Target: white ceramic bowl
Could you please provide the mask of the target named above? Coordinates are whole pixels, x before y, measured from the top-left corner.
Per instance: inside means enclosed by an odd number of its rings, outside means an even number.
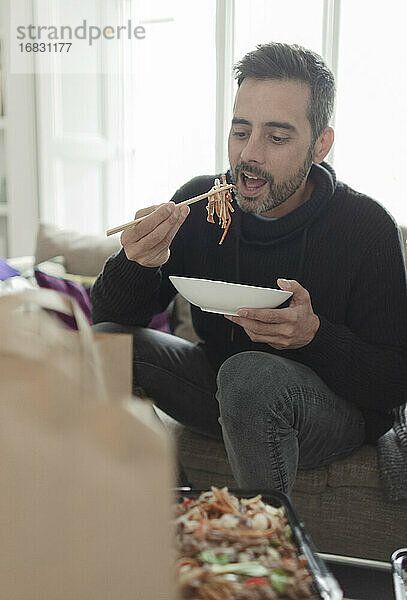
[[[292,292],[274,289],[212,280],[173,276],[168,277],[174,286],[181,295],[192,304],[200,307],[203,311],[229,315],[237,315],[238,308],[274,308],[280,305],[292,295]]]

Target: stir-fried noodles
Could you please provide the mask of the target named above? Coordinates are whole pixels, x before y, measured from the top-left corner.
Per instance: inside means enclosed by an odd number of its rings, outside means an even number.
[[[219,219],[219,225],[225,230],[219,242],[220,246],[224,240],[231,223],[231,217],[230,212],[235,212],[231,204],[233,200],[229,190],[220,191],[216,191],[217,188],[227,184],[226,175],[222,175],[222,185],[219,179],[215,179],[211,194],[208,196],[207,213],[208,211],[207,221],[214,224],[214,214],[215,212]]]
[[[314,599],[311,589],[312,578],[306,568],[305,557],[298,557],[296,549],[291,540],[291,531],[286,518],[284,507],[276,508],[263,502],[261,495],[248,499],[239,499],[228,492],[227,488],[219,489],[212,487],[211,491],[203,492],[197,499],[185,498],[176,506],[174,522],[177,558],[176,563],[179,598],[187,600],[275,600],[283,599],[298,600]]]

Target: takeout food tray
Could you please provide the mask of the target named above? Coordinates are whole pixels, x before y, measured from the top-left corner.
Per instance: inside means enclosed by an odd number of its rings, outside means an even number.
[[[343,593],[338,583],[321,558],[317,555],[315,547],[303,524],[297,514],[289,497],[281,492],[270,490],[244,490],[228,489],[229,493],[240,499],[245,498],[250,498],[261,494],[263,501],[277,508],[284,506],[286,516],[292,532],[292,541],[296,546],[299,554],[304,556],[307,562],[308,569],[313,577],[314,583],[314,594],[322,600],[343,600]],[[175,490],[179,498],[197,498],[202,493],[209,490],[201,489],[195,489],[187,487],[180,487]],[[406,600],[404,595],[400,600]],[[405,551],[407,557],[407,548]]]
[[[398,550],[392,554],[391,561],[392,563],[393,579],[395,596],[396,600],[407,600],[407,548],[403,548]]]

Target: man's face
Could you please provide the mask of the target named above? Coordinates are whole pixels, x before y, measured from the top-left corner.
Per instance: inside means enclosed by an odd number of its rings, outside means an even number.
[[[311,129],[307,114],[310,92],[308,85],[298,81],[258,80],[247,78],[242,83],[237,92],[233,118],[229,138],[229,157],[233,179],[237,187],[237,201],[243,212],[264,213],[281,205],[291,198],[293,199],[304,190],[306,179],[312,164]]]

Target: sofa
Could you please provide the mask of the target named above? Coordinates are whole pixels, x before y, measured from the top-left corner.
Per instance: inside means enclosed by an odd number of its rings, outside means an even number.
[[[407,500],[392,503],[386,498],[379,473],[376,446],[366,445],[350,456],[326,466],[298,473],[292,496],[294,504],[319,550],[323,552],[384,561],[389,561],[393,551],[407,545]],[[222,443],[205,437],[189,430],[158,410],[161,419],[176,440],[180,461],[191,485],[196,488],[207,488],[212,485],[236,487]],[[66,270],[70,273],[89,277],[97,275],[107,257],[120,247],[118,237],[106,239],[101,236],[85,236],[60,230],[53,226],[41,225],[38,234],[35,262],[39,262],[62,255]],[[188,303],[178,296],[173,304],[170,317],[173,333],[192,341],[196,339],[191,323]],[[406,244],[407,230],[402,228],[404,240]]]

